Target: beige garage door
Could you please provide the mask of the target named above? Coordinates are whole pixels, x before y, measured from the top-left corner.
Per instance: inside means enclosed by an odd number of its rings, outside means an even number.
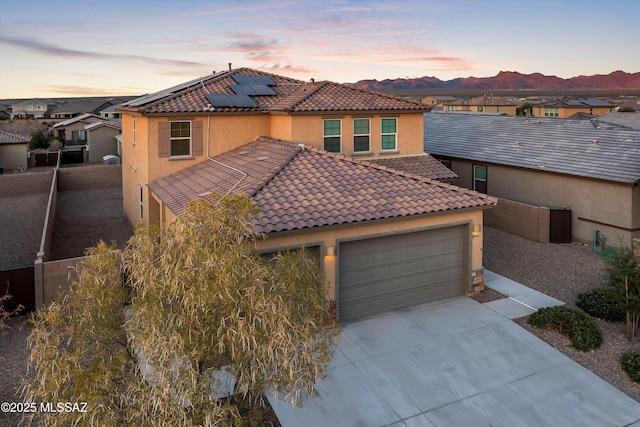
[[[467,227],[463,225],[340,243],[339,248],[338,320],[342,322],[354,321],[376,314],[461,295],[466,291],[469,275],[469,239],[466,232]]]

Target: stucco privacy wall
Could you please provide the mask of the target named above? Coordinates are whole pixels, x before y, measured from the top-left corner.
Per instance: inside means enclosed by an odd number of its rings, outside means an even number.
[[[27,148],[27,144],[2,144],[0,147],[0,166],[4,166],[5,170],[12,170],[18,167],[28,167]]]
[[[572,234],[574,238],[584,241],[592,241],[594,232],[598,230],[607,237],[607,244],[615,245],[621,241],[630,246],[633,235],[640,238],[639,230],[633,230],[640,226],[640,198],[637,194],[639,190],[629,185],[565,175],[541,172],[462,160],[452,160],[452,168],[459,176],[459,180],[454,184],[473,189],[472,174],[474,164],[487,165],[487,192],[492,196],[533,205],[556,209],[565,207],[572,210]]]
[[[113,187],[122,187],[122,176],[121,165],[92,165],[94,166],[83,167],[61,168],[58,174],[58,190],[63,191],[82,190],[89,189]]]
[[[550,212],[548,208],[544,207],[534,206],[505,199],[498,199],[497,205],[492,209],[486,210],[484,214],[484,225],[490,227],[496,228],[507,232],[521,236],[534,241],[548,243],[549,241]]]
[[[316,230],[268,235],[266,239],[253,242],[254,248],[259,251],[272,251],[305,246],[321,246],[321,254],[324,254],[324,247],[333,246],[336,250],[336,256],[332,257],[322,256],[322,264],[327,282],[326,294],[328,298],[336,298],[337,272],[337,259],[339,255],[339,246],[340,240],[351,239],[361,237],[377,237],[382,235],[424,230],[434,227],[449,226],[460,224],[469,224],[469,237],[471,241],[471,261],[470,270],[481,273],[482,267],[482,232],[479,236],[471,238],[471,230],[473,225],[478,224],[482,231],[483,217],[483,210],[477,209],[475,210],[465,210],[455,213],[427,215],[418,217],[378,221],[373,221],[356,225],[348,224],[342,226],[326,227],[321,230]],[[482,274],[476,273],[477,281],[483,282]],[[472,292],[471,280],[467,292]]]
[[[42,281],[36,280],[36,286],[41,285],[40,291],[42,296],[42,305],[48,306],[59,293],[67,290],[73,281],[77,278],[76,269],[83,261],[86,257],[80,257],[46,262],[42,263],[41,271]]]
[[[50,170],[39,172],[33,172],[25,173],[0,175],[0,197],[11,197],[25,195],[25,193],[35,194],[48,193],[50,190],[53,171]]]

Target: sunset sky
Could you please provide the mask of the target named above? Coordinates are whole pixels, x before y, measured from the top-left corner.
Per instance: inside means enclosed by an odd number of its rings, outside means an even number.
[[[331,0],[318,1],[268,0],[201,1],[197,0],[132,0],[124,1],[0,0],[0,98],[58,97],[112,95],[135,95],[154,92],[229,67],[248,67],[296,78],[353,82],[364,79],[406,78],[432,76],[445,80],[461,77],[489,77],[501,71],[535,72],[567,78],[580,75],[605,74],[618,70],[640,72],[640,0],[484,0],[393,0],[377,1]]]

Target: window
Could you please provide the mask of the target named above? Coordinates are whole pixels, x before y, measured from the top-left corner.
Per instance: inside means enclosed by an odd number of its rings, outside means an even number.
[[[366,118],[358,118],[353,120],[354,126],[354,152],[370,152],[370,119]]]
[[[397,118],[381,118],[381,150],[397,150]]]
[[[451,160],[445,159],[438,159],[438,160],[441,164],[449,169],[451,169],[452,165]]]
[[[544,111],[544,116],[547,117],[558,117],[559,115],[558,108],[545,108]]]
[[[85,130],[76,130],[72,131],[72,141],[76,141],[79,142],[86,141],[86,134]]]
[[[191,156],[191,123],[188,121],[170,122],[170,157],[183,156]]]
[[[331,152],[337,153],[341,152],[341,120],[337,119],[325,119],[323,124],[324,146],[324,150]]]
[[[143,189],[142,185],[139,183],[139,194],[140,212],[139,210],[140,219],[143,219],[144,206],[144,202]]]
[[[483,106],[478,106],[477,109],[478,112],[483,112]]]
[[[37,105],[37,109],[40,110],[44,109],[43,108],[43,106],[41,105]]]
[[[33,110],[33,105],[28,105],[28,110]]]
[[[487,193],[487,170],[486,166],[473,165],[473,169],[474,175],[473,190],[477,191],[481,193]]]

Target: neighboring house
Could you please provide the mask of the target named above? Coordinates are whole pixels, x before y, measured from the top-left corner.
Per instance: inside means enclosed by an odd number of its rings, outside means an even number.
[[[600,116],[614,111],[615,105],[607,101],[594,98],[579,98],[575,99],[565,98],[536,104],[532,110],[532,115],[536,117],[547,117],[568,118],[578,113],[585,113]]]
[[[121,113],[116,111],[120,106],[120,104],[116,104],[118,105],[112,105],[100,111],[99,115],[104,119],[110,120],[115,119],[120,119],[121,117]]]
[[[122,158],[124,210],[133,224],[140,219],[152,224],[165,224],[184,214],[187,202],[215,193],[246,193],[260,210],[256,224],[266,238],[251,243],[261,253],[306,247],[318,259],[327,280],[327,297],[336,299],[338,320],[349,321],[377,313],[470,292],[483,286],[482,233],[483,210],[496,204],[493,198],[435,180],[455,176],[422,152],[423,112],[428,108],[420,103],[329,82],[306,82],[244,68],[215,74],[122,104]]]
[[[99,121],[85,125],[86,137],[86,151],[88,155],[88,162],[93,163],[97,163],[102,162],[105,155],[112,154],[118,154],[118,144],[116,138],[121,132],[121,120],[110,120],[108,121]]]
[[[2,174],[6,170],[11,170],[17,168],[26,168],[28,165],[28,145],[31,140],[31,137],[27,135],[19,135],[0,131],[0,167],[2,167]]]
[[[55,119],[68,119],[88,114],[99,115],[100,112],[105,109],[113,106],[112,102],[101,99],[80,99],[67,102],[58,106],[51,114],[51,117]]]
[[[20,101],[11,105],[11,120],[30,119],[39,119],[49,117],[52,110],[56,108],[58,104],[52,101],[40,99],[29,99],[31,100]]]
[[[99,116],[92,114],[84,114],[55,124],[52,128],[53,132],[53,136],[58,138],[62,141],[64,141],[66,145],[82,145],[86,144],[87,140],[85,126],[89,124],[103,121]]]
[[[437,107],[443,107],[444,103],[453,102],[459,100],[459,98],[451,96],[443,96],[431,95],[433,96],[428,96],[421,99],[421,102],[430,106],[435,110],[439,109],[442,110],[442,108]]]
[[[625,113],[618,112],[608,113],[598,118],[598,122],[599,126],[606,126],[613,125],[628,129],[636,130],[640,131],[640,111],[635,112],[623,112]]]
[[[0,102],[0,120],[9,120],[11,117],[11,107],[10,105],[6,103]]]
[[[519,105],[517,101],[503,97],[493,96],[485,96],[476,97],[469,99],[462,99],[443,103],[444,111],[466,111],[484,113],[499,113],[514,116],[516,115],[516,110]]]
[[[593,121],[579,120],[563,120],[469,114],[425,114],[425,151],[446,162],[459,177],[457,184],[507,200],[560,210],[564,208],[571,211],[571,235],[578,240],[592,242],[596,231],[606,236],[606,245],[616,245],[621,241],[630,246],[633,238],[640,236],[640,132],[615,128],[603,128]]]

